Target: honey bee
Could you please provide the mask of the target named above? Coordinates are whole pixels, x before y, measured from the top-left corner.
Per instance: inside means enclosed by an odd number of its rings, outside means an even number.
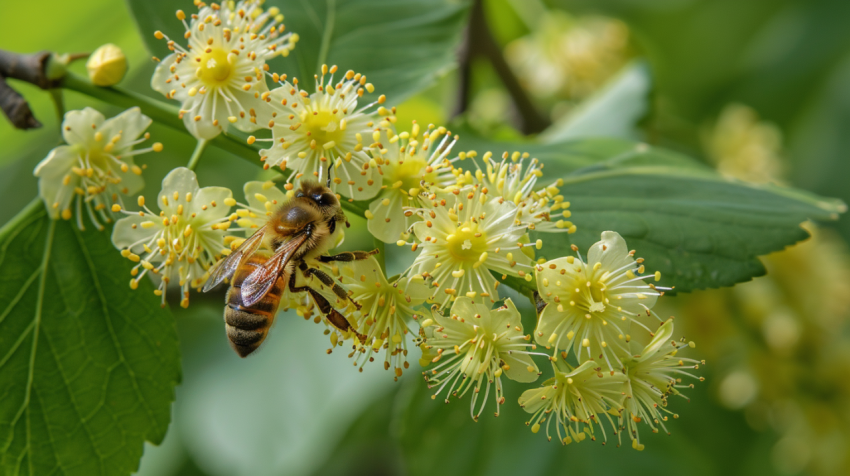
[[[213,268],[203,291],[207,292],[226,279],[232,278],[226,297],[224,316],[227,335],[232,347],[243,358],[255,351],[263,342],[274,320],[280,301],[287,286],[291,293],[306,292],[331,324],[342,331],[353,331],[349,322],[327,299],[309,284],[314,278],[330,288],[339,299],[353,303],[356,308],[361,308],[332,277],[309,263],[347,262],[365,259],[379,251],[364,252],[358,251],[327,255],[327,251],[335,242],[342,225],[350,226],[336,196],[329,188],[330,178],[326,187],[312,181],[302,181],[300,188],[292,199],[280,205],[271,216],[268,222]],[[296,270],[301,272],[308,284],[303,286],[296,286]],[[272,253],[259,249],[265,241]],[[364,341],[363,336],[354,332]]]

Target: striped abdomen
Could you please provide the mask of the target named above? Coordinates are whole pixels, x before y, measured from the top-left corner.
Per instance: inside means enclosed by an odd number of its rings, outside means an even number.
[[[255,267],[262,265],[269,257],[257,252],[244,264],[237,269],[232,278],[232,284],[227,293],[224,317],[227,335],[232,347],[241,357],[245,357],[257,349],[266,337],[275,317],[284,289],[285,281],[282,275],[277,281],[272,289],[261,299],[252,306],[248,307],[242,307],[241,284],[254,271]]]

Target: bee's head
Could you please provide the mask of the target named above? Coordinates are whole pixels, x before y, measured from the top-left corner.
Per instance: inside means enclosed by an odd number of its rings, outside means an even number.
[[[336,215],[341,208],[337,197],[332,190],[325,186],[321,185],[316,182],[306,180],[301,182],[300,187],[295,194],[296,199],[305,199],[310,201],[324,213],[328,216]]]

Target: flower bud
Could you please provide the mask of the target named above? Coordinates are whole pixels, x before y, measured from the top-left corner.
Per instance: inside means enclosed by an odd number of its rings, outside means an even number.
[[[89,77],[93,84],[100,86],[111,86],[116,84],[122,80],[127,70],[127,60],[122,50],[117,46],[113,44],[105,44],[92,53],[86,65]]]

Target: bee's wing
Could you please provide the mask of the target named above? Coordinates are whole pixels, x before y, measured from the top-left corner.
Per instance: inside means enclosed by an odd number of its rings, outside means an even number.
[[[304,243],[308,239],[308,234],[302,232],[294,235],[287,241],[280,246],[272,257],[261,266],[257,267],[244,281],[241,286],[242,305],[246,307],[250,307],[264,297],[274,285],[280,274],[284,269],[294,254]]]
[[[251,256],[259,247],[262,243],[263,237],[265,233],[265,227],[261,227],[235,251],[217,263],[213,269],[206,283],[203,288],[203,292],[208,292],[224,280],[232,276],[241,264]]]

